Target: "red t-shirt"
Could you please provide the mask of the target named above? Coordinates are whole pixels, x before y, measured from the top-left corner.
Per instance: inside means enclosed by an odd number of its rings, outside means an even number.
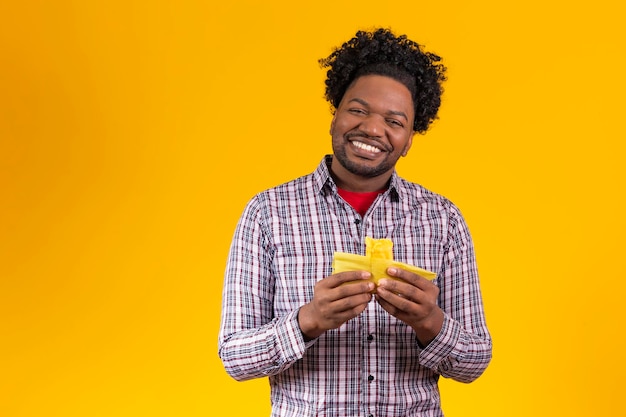
[[[378,195],[384,192],[386,190],[382,190],[371,192],[353,192],[338,188],[338,192],[341,197],[347,202],[362,216],[365,214]]]

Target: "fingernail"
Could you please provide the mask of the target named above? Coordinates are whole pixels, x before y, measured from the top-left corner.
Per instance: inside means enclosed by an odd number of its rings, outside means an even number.
[[[393,267],[391,267],[388,269],[388,273],[394,275],[397,273],[397,269]]]

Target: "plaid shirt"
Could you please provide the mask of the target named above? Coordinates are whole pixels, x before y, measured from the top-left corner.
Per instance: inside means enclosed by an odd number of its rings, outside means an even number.
[[[437,382],[440,375],[469,383],[482,374],[491,359],[492,344],[485,321],[472,241],[460,212],[450,201],[416,184],[405,181],[394,172],[388,190],[377,197],[363,219],[338,195],[336,186],[329,174],[330,154],[313,173],[257,194],[247,205],[236,229],[226,269],[219,341],[219,354],[227,372],[237,381],[268,376],[271,387],[272,416],[381,416],[443,416]],[[372,300],[361,315],[311,341],[304,342],[297,320],[298,308],[311,300],[315,283],[332,273],[331,262],[335,251],[365,254],[365,236],[392,239],[394,259],[437,272],[435,282],[440,288],[439,305],[445,313],[442,331],[427,347],[421,347],[409,326],[393,317]]]

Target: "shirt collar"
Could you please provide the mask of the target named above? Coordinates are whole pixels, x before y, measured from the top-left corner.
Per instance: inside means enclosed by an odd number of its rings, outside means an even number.
[[[313,174],[316,188],[320,193],[324,193],[325,190],[335,193],[338,191],[335,183],[330,174],[330,167],[333,156],[329,154],[324,156],[324,157]],[[390,185],[388,190],[389,194],[392,198],[401,198],[407,191],[402,180],[394,169],[390,181]]]
[[[316,187],[318,192],[323,193],[326,188],[330,191],[336,192],[336,186],[330,174],[330,167],[332,160],[332,155],[329,154],[324,156],[324,157],[313,174]]]

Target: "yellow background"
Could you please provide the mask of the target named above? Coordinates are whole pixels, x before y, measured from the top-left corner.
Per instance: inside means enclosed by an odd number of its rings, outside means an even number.
[[[626,415],[621,390],[624,372],[624,179],[625,15],[621,1],[411,1],[221,2],[199,1],[58,1],[0,2],[0,416],[49,416],[268,416],[268,381],[235,382],[226,375],[216,354],[222,278],[230,238],[245,202],[257,191],[311,172],[330,149],[328,104],[322,99],[324,73],[316,62],[360,29],[384,25],[407,35],[444,57],[449,70],[440,118],[425,136],[417,136],[411,153],[398,167],[400,174],[449,197],[463,210],[475,240],[488,321],[494,340],[494,361],[481,379],[469,385],[442,380],[443,406],[448,416],[581,416]]]

